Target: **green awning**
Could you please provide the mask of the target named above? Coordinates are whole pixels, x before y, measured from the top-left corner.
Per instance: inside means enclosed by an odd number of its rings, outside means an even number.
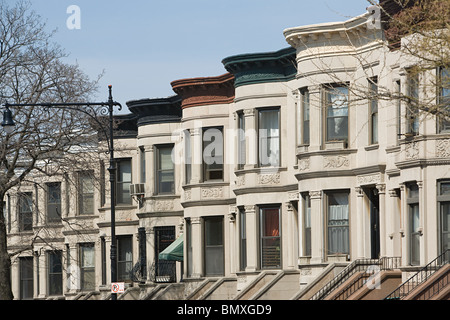
[[[181,234],[176,240],[160,253],[159,254],[159,259],[162,260],[183,261],[183,234]]]

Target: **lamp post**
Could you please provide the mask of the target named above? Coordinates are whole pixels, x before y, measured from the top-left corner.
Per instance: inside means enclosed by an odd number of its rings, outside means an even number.
[[[109,91],[108,102],[66,103],[46,103],[24,104],[14,104],[4,103],[5,108],[3,116],[3,120],[1,124],[7,134],[9,134],[13,132],[15,125],[10,107],[39,107],[74,110],[81,112],[87,115],[95,121],[101,127],[103,126],[97,118],[97,112],[91,113],[87,110],[81,109],[76,107],[86,106],[89,107],[96,106],[100,106],[100,114],[104,115],[108,114],[109,118],[109,137],[107,136],[105,130],[106,140],[108,145],[109,161],[110,162],[108,170],[110,174],[111,206],[111,248],[110,252],[111,268],[111,283],[117,282],[117,252],[116,245],[115,222],[115,191],[116,169],[114,154],[113,120],[114,106],[118,106],[119,112],[122,108],[120,103],[114,101],[112,97],[112,85],[108,86]],[[111,297],[112,300],[117,300],[117,294],[112,292]]]

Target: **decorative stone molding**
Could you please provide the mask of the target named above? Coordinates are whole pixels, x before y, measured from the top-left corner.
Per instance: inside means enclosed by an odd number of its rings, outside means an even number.
[[[245,186],[246,178],[245,180],[245,175],[239,175],[241,176],[237,176],[236,183],[237,186],[240,187]]]
[[[307,158],[299,160],[298,165],[298,170],[301,171],[309,170],[310,168],[310,158]]]
[[[326,168],[334,168],[332,169],[344,167],[349,167],[349,157],[347,156],[338,155],[336,156],[327,156],[323,157],[323,167]]]
[[[191,190],[185,190],[184,194],[184,198],[186,202],[187,201],[191,200]]]
[[[223,195],[223,188],[221,187],[216,187],[212,188],[201,188],[201,197],[204,198],[221,198]]]
[[[244,209],[246,213],[250,212],[254,212],[256,211],[256,207],[253,205],[247,205],[243,207],[245,208]]]
[[[253,109],[243,109],[243,112],[244,116],[254,116],[255,114],[255,109],[251,108]]]
[[[322,197],[322,191],[318,190],[320,191],[310,191],[309,194],[311,199],[321,199]]]
[[[386,192],[386,185],[382,183],[378,184],[377,183],[376,187],[378,191],[379,194],[385,194]]]
[[[277,173],[269,174],[259,174],[258,177],[258,184],[266,185],[267,184],[279,184],[281,181],[280,173],[278,171]]]
[[[363,185],[380,183],[381,181],[381,174],[379,173],[375,173],[377,174],[373,174],[367,175],[357,176],[357,184],[359,185]]]
[[[419,149],[418,142],[415,141],[405,144],[405,158],[408,159],[418,159],[419,157]]]
[[[288,192],[288,199],[291,201],[298,201],[299,199],[299,195],[298,191],[291,191],[293,192]]]
[[[154,203],[154,207],[155,211],[168,211],[173,210],[174,206],[174,204],[172,200],[156,200]]]
[[[450,156],[450,139],[443,139],[441,140],[436,140],[436,151],[435,149],[436,157],[439,158],[449,158]]]

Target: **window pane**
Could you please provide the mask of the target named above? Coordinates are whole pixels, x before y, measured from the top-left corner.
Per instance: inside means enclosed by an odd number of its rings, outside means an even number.
[[[205,219],[205,271],[206,275],[224,275],[224,258],[223,235],[223,218],[209,217]]]
[[[260,212],[261,228],[261,268],[277,268],[281,267],[281,249],[280,226],[280,208],[262,208]]]
[[[32,193],[23,193],[19,195],[19,211],[20,217],[19,215],[20,223],[20,231],[28,231],[32,230],[32,214],[33,208],[32,197]]]
[[[117,272],[118,280],[123,281],[132,279],[130,273],[132,269],[132,236],[122,236],[117,239],[118,254],[117,259],[118,268]]]
[[[174,186],[174,164],[172,160],[172,152],[173,146],[168,147],[158,147],[158,159],[157,168],[158,172],[157,177],[158,181],[157,182],[158,193],[175,193]]]
[[[349,231],[348,208],[348,193],[336,193],[328,195],[328,254],[349,254]]]
[[[348,87],[335,87],[327,90],[327,141],[340,140],[346,140],[348,137]]]
[[[32,299],[34,294],[33,289],[33,257],[21,257],[19,261],[20,263],[20,300],[28,299]]]
[[[48,257],[48,291],[49,295],[58,295],[62,294],[62,251],[55,251],[53,252],[49,252]]]
[[[208,128],[203,131],[203,173],[205,181],[210,180],[223,180],[223,135],[222,128]]]
[[[80,214],[93,214],[94,210],[93,211],[94,199],[94,187],[93,180],[92,176],[88,173],[84,173],[80,174],[80,195],[79,193],[80,201]]]
[[[117,196],[117,204],[131,204],[130,186],[132,181],[131,168],[131,159],[121,159],[117,161],[117,188],[116,192]]]
[[[49,183],[47,186],[47,215],[48,221],[56,221],[60,220],[61,214],[61,184],[59,183]]]
[[[259,162],[261,166],[279,166],[280,159],[279,134],[279,109],[275,110],[261,110],[259,113],[259,128],[258,132],[259,136]]]
[[[441,204],[441,232],[442,252],[444,252],[449,249],[450,249],[450,202],[446,202]]]

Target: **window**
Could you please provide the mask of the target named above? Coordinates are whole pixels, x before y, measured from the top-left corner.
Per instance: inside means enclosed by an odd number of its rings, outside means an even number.
[[[326,107],[326,141],[348,141],[348,86],[333,86],[331,87],[327,87],[325,91]]]
[[[132,236],[118,236],[117,239],[117,273],[118,281],[131,281],[131,273],[133,265],[132,254]]]
[[[246,148],[245,127],[245,118],[243,112],[240,112],[236,115],[238,115],[238,169],[243,169],[246,162]]]
[[[419,265],[420,263],[420,225],[419,199],[419,189],[417,184],[413,183],[408,185],[408,193],[407,197],[409,228],[409,238],[410,260],[410,265]]]
[[[131,204],[130,186],[131,184],[132,178],[131,163],[131,159],[118,159],[117,162],[117,179],[116,183],[117,187],[116,194],[116,198],[117,204],[124,204],[128,205]]]
[[[330,255],[349,254],[349,219],[348,192],[327,193],[327,224],[328,254]]]
[[[156,168],[157,172],[156,177],[156,188],[157,194],[172,194],[175,192],[174,173],[174,164],[172,160],[172,155],[173,145],[169,145],[165,146],[156,146],[156,153],[157,159]]]
[[[185,184],[190,184],[191,179],[192,175],[192,170],[191,166],[192,162],[191,138],[190,131],[185,129],[184,133],[185,149]]]
[[[368,79],[369,87],[369,112],[370,134],[370,144],[378,144],[378,90],[377,77]]]
[[[23,193],[19,194],[19,225],[20,231],[31,231],[32,229],[32,220],[33,208],[32,193],[30,192],[25,192],[27,193]]]
[[[302,127],[301,125],[302,131],[301,144],[305,145],[309,145],[310,141],[310,98],[308,89],[304,89],[300,91],[301,95],[301,107]]]
[[[56,182],[54,183],[48,183],[47,186],[47,221],[50,222],[57,222],[61,220],[61,184],[60,182]]]
[[[446,68],[442,67],[438,69],[439,74],[438,77],[439,84],[438,89],[439,90],[438,95],[438,107],[442,112],[445,116],[439,116],[439,132],[450,132],[450,88],[449,81],[450,71]]]
[[[258,115],[258,142],[259,164],[261,166],[276,166],[276,167],[280,165],[280,137],[279,130],[280,126],[279,117],[279,108],[274,109],[263,109],[259,110]]]
[[[450,249],[450,181],[443,181],[438,183],[438,201],[440,228],[440,239],[441,253],[445,252],[446,250]]]
[[[205,246],[204,251],[205,275],[209,276],[216,275],[224,275],[224,252],[223,229],[223,217],[205,217],[204,220],[205,237],[204,244]]]
[[[146,181],[146,157],[145,148],[141,146],[140,148],[139,146],[140,170],[140,183],[145,183]]]
[[[94,244],[88,243],[90,244],[80,244],[80,264],[81,286],[81,290],[91,290],[95,289],[95,264],[94,253],[95,251]]]
[[[20,299],[22,300],[33,299],[33,257],[19,257],[20,271]]]
[[[94,189],[93,176],[93,172],[81,172],[79,175],[79,214],[83,215],[84,214],[94,214]]]
[[[63,280],[62,271],[62,251],[56,250],[58,251],[50,251],[47,253],[48,263],[47,269],[48,271],[48,295],[52,296],[53,295],[62,295],[62,278]]]
[[[407,118],[408,133],[415,135],[419,134],[419,78],[418,74],[414,74],[410,73],[408,76],[408,99],[409,101],[406,114]]]
[[[240,271],[244,271],[247,266],[247,247],[246,226],[246,214],[244,208],[240,207],[239,210],[239,235],[240,243],[239,241],[240,249]]]
[[[281,248],[280,225],[280,206],[274,207],[266,207],[260,208],[260,232],[261,264],[261,268],[266,269],[281,268]]]
[[[311,200],[309,194],[305,193],[307,194],[303,194],[303,210],[304,214],[303,218],[304,228],[304,256],[310,256],[311,254]]]
[[[399,80],[397,81],[396,82],[396,89],[398,97],[397,100],[397,140],[401,138],[402,132],[402,124],[401,126],[402,120],[402,101],[400,97],[401,97],[401,81]]]
[[[203,131],[203,175],[204,181],[216,180],[223,180],[224,175],[223,170],[224,170],[223,163],[223,151],[224,147],[223,140],[223,128],[205,128]]]

